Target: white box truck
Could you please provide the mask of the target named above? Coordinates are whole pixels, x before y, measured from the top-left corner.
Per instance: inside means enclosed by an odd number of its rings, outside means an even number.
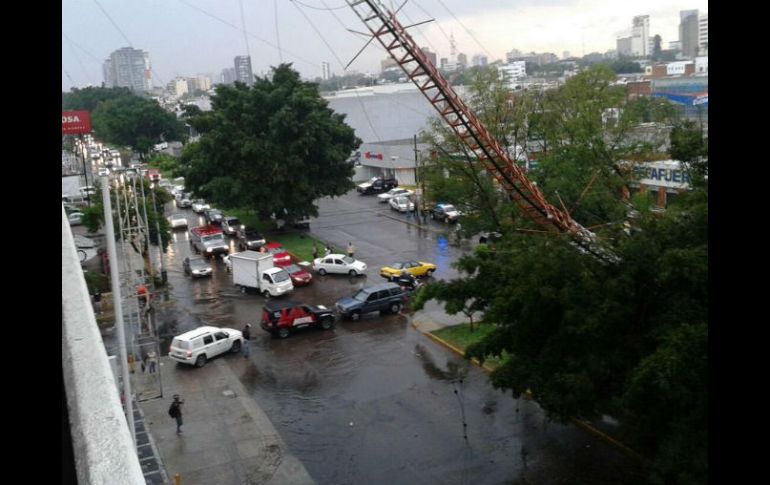
[[[233,284],[244,293],[249,289],[255,289],[266,297],[283,295],[293,290],[293,285],[289,274],[285,269],[273,266],[273,254],[247,250],[245,251],[231,254]]]

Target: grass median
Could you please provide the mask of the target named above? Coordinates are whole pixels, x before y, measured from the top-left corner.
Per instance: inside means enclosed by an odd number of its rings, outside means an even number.
[[[442,328],[431,333],[461,350],[465,352],[468,346],[479,341],[494,330],[495,326],[488,324],[476,325],[474,331],[471,331],[469,323],[465,323],[448,327]],[[494,370],[500,366],[508,358],[505,354],[500,358],[494,357],[490,357],[485,360],[485,365]]]

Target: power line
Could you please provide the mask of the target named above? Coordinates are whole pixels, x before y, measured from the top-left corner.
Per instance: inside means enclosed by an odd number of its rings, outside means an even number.
[[[249,59],[251,59],[248,40],[248,37],[246,33],[245,22],[243,10],[243,0],[239,0],[240,11],[240,15],[242,27],[246,48],[246,53]],[[251,72],[250,75],[254,75]]]
[[[62,36],[70,43],[74,46],[81,50],[83,52],[96,62],[101,65],[103,61],[99,59],[81,46],[76,43],[64,33],[62,33]]]
[[[295,6],[315,31],[343,68],[345,71],[345,66],[332,48],[328,43],[320,32],[297,4],[297,0],[292,0]],[[382,140],[374,126],[370,118],[363,102],[357,92],[353,91],[361,106],[363,112],[369,126],[375,136],[377,141],[381,142]],[[333,11],[332,14],[339,23],[347,30],[345,26]]]
[[[450,41],[450,37],[444,30],[439,22],[436,22],[436,25],[447,41]],[[426,16],[431,17],[430,13],[416,2],[416,0],[412,2],[417,8],[419,8]]]
[[[102,12],[107,18],[110,22],[123,37],[126,42],[128,43],[129,47],[133,47],[133,45],[130,41],[125,34],[113,20],[106,11],[100,4],[97,0],[93,0]]]
[[[191,4],[184,0],[177,0],[180,2],[191,8],[196,10],[203,14],[228,26],[240,31],[242,29],[234,25],[229,22],[218,17],[196,6]],[[320,69],[320,65],[312,61],[305,59],[298,55],[286,50],[286,52],[296,59],[319,69]],[[276,49],[280,49],[275,44],[249,32],[245,33],[265,44]]]
[[[437,0],[450,14],[463,28],[466,32],[484,51],[489,57],[491,59],[493,58],[492,54],[481,44],[475,36],[455,15],[443,2],[442,0]]]
[[[283,59],[280,41],[279,30],[278,25],[278,13],[277,0],[274,0],[274,18],[276,35],[279,57],[280,63],[283,63]]]
[[[322,4],[323,2],[325,8],[316,7],[314,6],[308,5],[298,0],[290,0],[311,9],[331,11],[344,9],[348,8],[348,5],[345,5],[337,7],[328,7],[323,0],[322,0]]]
[[[90,74],[86,69],[76,51],[73,45],[70,41],[69,46],[77,62],[81,68],[86,78],[90,83],[91,85],[95,85],[92,78]],[[69,40],[65,35],[65,39]]]

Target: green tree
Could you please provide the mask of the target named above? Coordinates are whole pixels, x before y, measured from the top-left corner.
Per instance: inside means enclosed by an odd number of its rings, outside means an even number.
[[[144,159],[154,144],[164,140],[183,140],[185,136],[184,125],[178,120],[174,114],[166,111],[154,100],[149,100],[136,96],[126,96],[100,102],[92,114],[92,122],[95,133],[102,139],[108,142],[123,146],[130,146],[140,155],[140,159]]]
[[[640,65],[636,62],[625,58],[620,58],[610,64],[610,68],[617,74],[624,73],[637,73],[644,72]]]
[[[630,174],[620,169],[618,162],[637,152],[642,145],[626,138],[645,112],[667,109],[648,105],[625,106],[623,88],[611,85],[615,75],[605,66],[595,66],[543,98],[537,128],[549,144],[548,154],[542,158],[536,181],[549,199],[567,207],[578,221],[591,226],[621,259],[618,264],[604,264],[577,251],[567,236],[524,231],[525,225],[512,214],[513,224],[503,239],[491,246],[481,245],[455,264],[463,277],[429,284],[416,296],[415,309],[432,297],[444,302],[449,312],[479,311],[481,325],[494,325],[494,330],[467,351],[467,358],[508,357],[489,377],[497,388],[510,390],[516,398],[529,389],[549,416],[562,422],[576,417],[593,418],[605,413],[620,418],[630,437],[629,444],[654,460],[653,481],[703,484],[707,479],[708,426],[707,422],[708,266],[708,181],[695,173],[692,191],[683,194],[662,213],[638,209],[632,217],[621,189],[630,181]],[[697,160],[707,165],[706,153],[690,128],[672,134],[672,151],[679,150],[680,160]],[[607,123],[603,116],[612,107],[623,107],[616,123]],[[630,227],[612,222],[631,221]]]
[[[123,87],[108,88],[98,87],[87,87],[82,89],[76,88],[72,88],[71,92],[62,93],[62,110],[82,110],[90,112],[95,111],[99,104],[105,101],[121,98],[128,98],[137,96],[131,92],[129,88]]]
[[[148,165],[151,167],[157,168],[163,172],[168,174],[173,177],[180,176],[182,173],[182,168],[178,158],[164,153],[153,155],[148,161]]]
[[[662,40],[660,35],[655,35],[653,38],[654,44],[651,57],[654,62],[658,62],[661,60],[662,52],[662,48],[661,46]]]
[[[272,215],[291,221],[318,214],[314,202],[318,197],[342,195],[352,187],[353,166],[346,159],[361,144],[353,129],[344,123],[344,115],[334,113],[320,96],[316,84],[301,81],[289,64],[283,64],[273,69],[272,78],[258,78],[251,88],[237,82],[235,86],[219,86],[212,100],[212,110],[189,118],[189,122],[201,135],[200,141],[185,147],[182,158],[185,169],[186,185],[198,194],[228,208],[241,207],[256,210],[264,220]]]

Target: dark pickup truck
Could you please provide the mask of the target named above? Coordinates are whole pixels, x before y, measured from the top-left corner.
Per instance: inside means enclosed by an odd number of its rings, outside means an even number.
[[[384,192],[398,186],[398,181],[394,178],[390,178],[374,177],[366,182],[362,183],[357,186],[357,190],[361,195],[365,195]]]

